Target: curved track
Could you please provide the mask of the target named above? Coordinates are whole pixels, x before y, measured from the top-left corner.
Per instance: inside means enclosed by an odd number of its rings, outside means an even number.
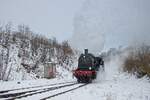
[[[65,94],[66,93],[77,89],[87,85],[88,84],[82,84],[82,85],[69,89],[62,92],[59,92],[55,94],[49,96],[41,99],[39,100],[44,100],[49,99],[53,97],[58,96],[62,94]]]
[[[11,100],[17,99],[29,96],[36,94],[45,92],[61,88],[74,85],[78,83],[72,82],[66,82],[64,83],[60,83],[47,85],[37,86],[33,87],[21,88],[10,90],[1,91],[0,95],[0,99]]]
[[[20,90],[27,89],[36,88],[48,86],[52,86],[57,85],[69,83],[74,83],[76,81],[71,81],[73,82],[65,82],[53,84],[42,85],[29,87],[20,88],[12,89],[4,90],[0,91],[0,94],[12,91]]]
[[[0,91],[0,99],[9,100],[21,99],[25,99],[29,97],[29,98],[35,96],[37,96],[41,94],[43,95],[40,98],[40,100],[45,100],[53,97],[58,96],[65,93],[75,90],[88,84],[79,84],[76,82],[65,82],[63,83],[51,84],[47,85],[37,86],[24,88],[20,88],[11,90],[8,90]],[[61,88],[61,93],[60,91]],[[45,95],[46,94],[48,95]]]

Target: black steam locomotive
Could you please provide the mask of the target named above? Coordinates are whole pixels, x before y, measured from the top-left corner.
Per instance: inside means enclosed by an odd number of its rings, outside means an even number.
[[[103,70],[104,72],[104,62],[102,58],[100,57],[96,57],[90,53],[88,53],[88,49],[85,49],[85,53],[80,55],[79,59],[78,60],[78,67],[77,69],[73,71],[73,75],[76,77],[78,82],[82,82],[87,83],[92,82],[93,79],[96,79],[97,73],[99,70]]]

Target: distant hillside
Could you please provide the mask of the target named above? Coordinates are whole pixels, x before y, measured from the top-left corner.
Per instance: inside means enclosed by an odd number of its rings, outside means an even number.
[[[4,26],[0,26],[0,80],[21,80],[30,79],[43,77],[43,71],[44,63],[49,62],[57,62],[57,66],[63,66],[64,64],[68,67],[64,67],[68,70],[71,70],[70,66],[74,63],[73,62],[72,60],[74,56],[73,50],[72,49],[68,43],[68,41],[63,41],[65,42],[59,43],[57,42],[56,38],[49,38],[39,35],[36,34],[31,31],[29,27],[24,25],[20,25],[18,26],[18,30],[12,31],[11,26],[12,28],[11,24],[8,24],[3,27]]]

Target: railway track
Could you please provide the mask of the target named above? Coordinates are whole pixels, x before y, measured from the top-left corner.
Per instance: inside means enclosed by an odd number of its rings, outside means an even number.
[[[46,100],[51,98],[57,96],[64,94],[68,92],[70,92],[77,89],[87,85],[88,84],[82,84],[82,85],[69,89],[62,92],[59,92],[55,94],[51,95],[41,99],[39,100]]]
[[[70,83],[74,83],[76,81],[73,81],[69,82],[65,82],[52,84],[41,85],[37,86],[28,87],[20,88],[12,89],[4,90],[0,91],[0,94],[5,93],[12,91],[21,90],[35,88],[39,88],[47,86],[51,86],[63,84]]]
[[[68,82],[66,83],[61,83],[48,85],[42,86],[38,86],[32,87],[22,88],[10,90],[0,91],[0,99],[9,100],[19,99],[29,97],[43,93],[46,93],[52,91],[61,89],[62,88],[69,87],[79,84],[75,82]],[[60,95],[70,91],[72,91],[85,85],[86,84],[82,84],[74,88],[71,88],[62,92],[59,92],[49,96],[48,96],[40,99],[42,100],[46,100],[46,99]]]

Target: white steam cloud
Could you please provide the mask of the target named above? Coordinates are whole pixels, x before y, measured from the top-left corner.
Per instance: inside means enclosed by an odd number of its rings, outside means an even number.
[[[91,2],[86,2],[83,6],[81,10],[80,10],[78,14],[77,13],[74,19],[74,33],[72,39],[72,41],[71,41],[74,47],[79,50],[82,50],[86,48],[89,49],[90,52],[94,53],[98,53],[103,49],[104,43],[104,34],[101,30],[100,25],[101,25],[98,16],[99,18],[98,10],[94,9],[93,8],[91,4]]]
[[[149,21],[150,15],[150,0],[86,0],[83,6],[75,16],[74,21],[74,33],[71,42],[75,48],[81,50],[85,48],[87,48],[92,52],[100,52],[103,48],[105,45],[105,48],[116,47],[123,45],[137,44],[144,43],[149,44],[150,42],[150,19]]]

